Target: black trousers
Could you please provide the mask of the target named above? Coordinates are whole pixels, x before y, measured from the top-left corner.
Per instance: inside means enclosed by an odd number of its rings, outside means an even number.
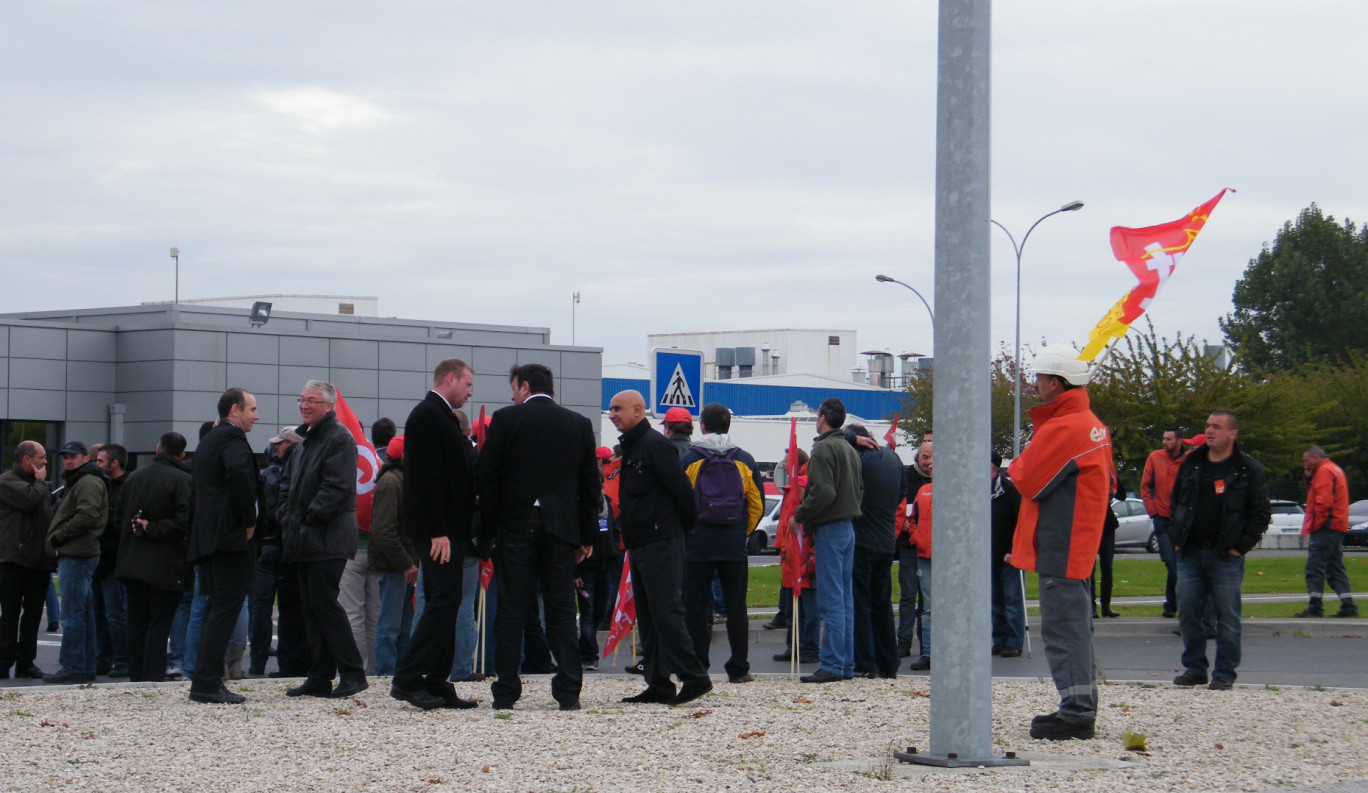
[[[316,682],[331,682],[337,674],[344,680],[360,679],[365,677],[364,665],[345,611],[338,601],[340,581],[347,559],[297,562],[305,634],[310,652],[311,662],[307,678]]]
[[[710,666],[710,644],[712,631],[709,619],[713,606],[712,580],[715,572],[720,580],[727,617],[726,624],[730,655],[724,667],[729,678],[734,679],[748,674],[750,667],[748,660],[749,619],[746,603],[746,595],[748,580],[748,561],[710,561],[686,562],[683,583],[683,597],[686,624],[697,658],[706,671]]]
[[[207,693],[218,691],[222,686],[222,679],[225,669],[225,653],[245,599],[251,589],[254,559],[251,551],[217,552],[197,562],[201,590],[208,598],[203,620],[192,690]]]
[[[447,680],[453,666],[456,624],[462,598],[462,558],[459,548],[453,548],[453,559],[442,565],[430,558],[430,546],[419,547],[424,597],[424,610],[400,659],[393,678],[393,686],[409,690],[421,689],[437,695],[446,690]]]
[[[157,588],[140,581],[124,580],[127,596],[127,617],[128,641],[126,651],[130,682],[162,682],[165,678],[168,642],[172,622],[182,597],[182,591]]]
[[[707,671],[699,661],[686,627],[681,590],[683,575],[683,537],[657,541],[629,550],[632,585],[643,651],[646,681],[650,690],[659,695],[673,696],[677,691],[670,677],[672,671],[684,684],[707,678]]]
[[[276,604],[277,614],[277,662],[280,672],[286,676],[297,677],[306,676],[312,664],[304,627],[303,609],[297,563],[281,561],[278,568]]]
[[[875,673],[888,677],[896,676],[899,660],[896,631],[891,601],[891,569],[895,554],[880,554],[857,546],[854,553],[853,570],[854,612],[854,664],[856,674]]]
[[[46,595],[50,582],[51,571],[33,569],[9,562],[0,564],[0,667],[7,669],[16,663],[20,666],[32,665],[36,657],[36,645]]]
[[[543,598],[547,646],[558,667],[551,683],[553,699],[562,704],[578,703],[583,675],[576,624],[575,557],[576,546],[546,532],[539,510],[535,509],[527,527],[517,530],[502,530],[496,541],[494,573],[499,583],[499,602],[494,624],[496,681],[490,686],[493,699],[500,703],[512,703],[521,697],[522,687],[519,672],[524,629],[528,622],[537,619],[537,595],[539,586]]]

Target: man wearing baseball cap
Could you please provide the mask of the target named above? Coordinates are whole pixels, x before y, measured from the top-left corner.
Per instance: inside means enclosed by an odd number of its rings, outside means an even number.
[[[99,537],[107,525],[108,497],[103,471],[90,458],[85,444],[74,441],[64,445],[59,452],[63,462],[65,491],[47,532],[47,551],[58,556],[58,578],[62,596],[63,631],[59,660],[61,669],[42,678],[48,683],[73,684],[93,682],[96,676],[96,629],[92,588],[93,575],[100,558]]]
[[[667,410],[663,419],[661,431],[675,447],[681,458],[693,449],[692,435],[694,430],[693,415],[684,407],[672,407]]]

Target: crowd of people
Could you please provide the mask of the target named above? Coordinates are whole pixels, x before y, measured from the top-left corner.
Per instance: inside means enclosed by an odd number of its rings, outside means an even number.
[[[348,697],[368,688],[370,675],[391,676],[390,696],[422,709],[476,707],[454,685],[489,680],[494,709],[513,708],[523,694],[522,674],[551,673],[550,692],[561,710],[578,710],[584,671],[600,664],[598,634],[627,584],[641,640],[640,658],[627,669],[643,676],[647,688],[624,702],[682,704],[712,690],[710,650],[714,609],[726,614],[728,682],[750,683],[747,538],[764,514],[764,482],[754,457],[732,441],[728,408],[710,402],[697,415],[676,407],[653,429],[641,393],[626,390],[612,397],[608,416],[621,434],[617,448],[597,447],[590,419],[556,404],[552,371],[538,364],[517,365],[508,373],[512,404],[472,426],[463,408],[472,395],[474,372],[463,360],[447,359],[435,368],[432,388],[407,417],[402,436],[389,418],[370,428],[379,468],[365,514],[358,521],[357,438],[339,419],[336,389],[328,382],[307,380],[297,401],[301,420],[270,439],[261,468],[246,438],[258,419],[255,396],[239,387],[224,391],[190,461],[180,433],[162,434],[153,458],[130,473],[126,448],[70,441],[60,448],[61,487],[50,488],[46,450],[34,440],[19,443],[13,468],[0,476],[0,674],[80,684],[104,675],[142,681],[187,678],[192,702],[242,703],[224,682],[264,673],[274,651],[280,677],[303,678],[287,696]],[[906,468],[832,397],[817,408],[817,436],[795,479],[789,532],[802,532],[807,542],[779,542],[786,559],[779,615],[765,628],[788,628],[789,648],[774,658],[818,665],[803,683],[896,677],[903,656],[913,671],[932,668],[934,447],[929,433]],[[1112,611],[1109,567],[1104,563],[1101,611],[1092,594],[1094,563],[1116,521],[1108,506],[1119,487],[1107,428],[1088,407],[1088,367],[1068,348],[1046,347],[1034,360],[1034,437],[1006,470],[995,452],[990,461],[992,653],[1020,657],[1025,637],[1024,570],[1039,574],[1041,637],[1061,706],[1031,723],[1033,738],[1091,738],[1098,708],[1091,619]],[[1217,409],[1185,454],[1180,429],[1171,427],[1145,465],[1140,488],[1168,572],[1163,615],[1179,618],[1184,671],[1174,684],[1229,689],[1240,660],[1240,589],[1244,560],[1269,524],[1267,480],[1261,465],[1239,449],[1237,416]],[[1321,616],[1326,582],[1342,602],[1337,616],[1357,616],[1340,550],[1347,523],[1347,487],[1342,470],[1314,445],[1306,451],[1309,606],[1299,617]],[[60,588],[61,668],[45,675],[35,664],[37,638],[55,570]],[[891,595],[894,561],[903,594],[895,620]],[[1217,640],[1213,665],[1205,653],[1210,638]]]

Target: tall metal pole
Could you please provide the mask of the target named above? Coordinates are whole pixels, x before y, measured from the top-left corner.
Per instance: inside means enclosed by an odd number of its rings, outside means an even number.
[[[1073,201],[1037,219],[1028,230],[1019,245],[1009,230],[1002,224],[995,220],[989,220],[1007,235],[1012,245],[1016,257],[1015,290],[1015,347],[1013,363],[1014,375],[1014,395],[1013,460],[1019,455],[1021,434],[1021,402],[1022,378],[1020,329],[1021,325],[1021,272],[1022,252],[1031,232],[1045,219],[1061,212],[1077,211],[1085,205],[1080,201]]]
[[[575,346],[576,340],[576,308],[580,301],[580,293],[577,291],[573,293],[572,300],[572,346]]]
[[[174,298],[172,316],[172,324],[174,325],[178,317],[179,293],[179,251],[177,245],[170,248],[170,255],[174,261]]]

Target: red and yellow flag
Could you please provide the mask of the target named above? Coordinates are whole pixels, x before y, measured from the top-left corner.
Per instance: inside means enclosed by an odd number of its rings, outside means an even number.
[[[1139,282],[1111,307],[1090,333],[1089,341],[1079,356],[1079,360],[1092,361],[1114,339],[1124,336],[1131,324],[1145,312],[1160,288],[1167,282],[1183,255],[1190,247],[1219,201],[1230,188],[1226,188],[1211,199],[1193,210],[1180,220],[1144,228],[1112,227],[1110,235],[1112,249],[1117,260],[1126,263]]]

